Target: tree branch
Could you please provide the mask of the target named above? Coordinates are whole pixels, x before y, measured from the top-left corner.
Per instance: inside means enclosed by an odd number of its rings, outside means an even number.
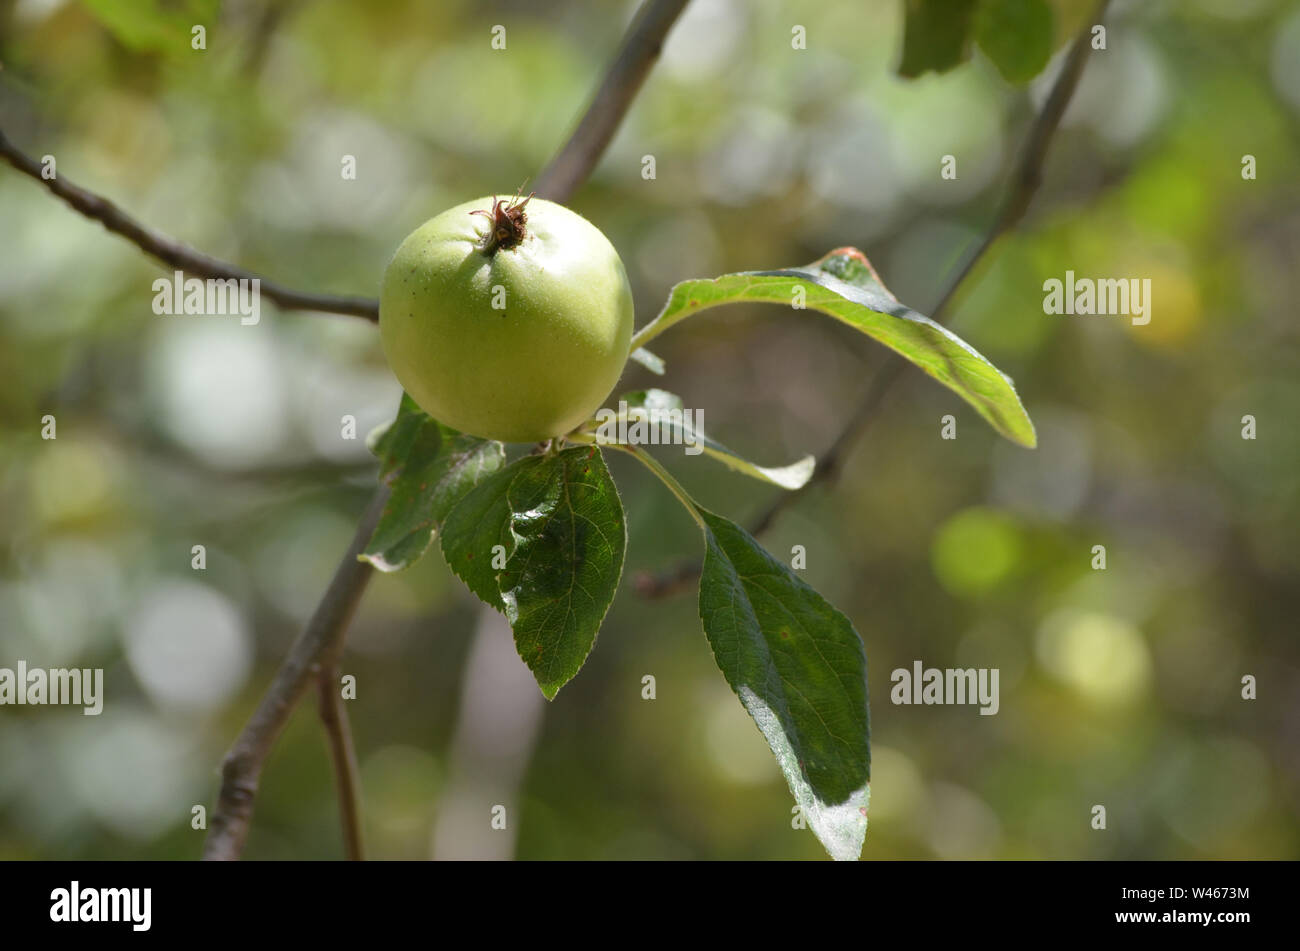
[[[1110,0],[1099,0],[1093,16],[1076,37],[1045,101],[1024,142],[1008,192],[990,229],[951,281],[931,315],[936,321],[940,320],[958,290],[978,262],[1000,237],[1018,225],[1026,213],[1041,184],[1047,152],[1082,75],[1090,52],[1091,28],[1103,19]]]
[[[689,0],[647,0],[640,9],[594,98],[567,143],[537,179],[534,190],[540,196],[563,204],[589,175],[603,154],[660,53],[667,34]]]
[[[263,761],[310,683],[335,666],[350,621],[374,569],[357,557],[369,541],[388,496],[387,486],[381,486],[362,517],[355,534],[313,616],[292,647],[264,697],[223,761],[221,790],[212,818],[202,858],[210,860],[230,860],[238,857],[246,839]]]
[[[0,130],[0,154],[11,166],[35,180],[82,215],[101,224],[109,231],[126,239],[163,264],[201,278],[260,280],[260,293],[284,309],[316,311],[357,316],[373,322],[378,321],[378,302],[371,298],[314,294],[290,289],[250,271],[229,264],[192,249],[170,237],[147,227],[131,217],[110,200],[73,184],[61,175],[48,179],[42,176],[43,165],[20,150]]]
[[[930,317],[943,324],[947,309],[961,286],[998,239],[1020,223],[1041,185],[1043,168],[1049,146],[1082,75],[1088,57],[1092,26],[1102,20],[1110,0],[1100,0],[1094,15],[1075,38],[1045,102],[1029,130],[1012,175],[1008,191],[991,226],[950,281]],[[879,415],[878,410],[909,362],[892,353],[879,368],[862,399],[849,420],[819,460],[817,469],[803,488],[779,494],[749,527],[755,537],[767,531],[780,515],[816,485],[835,482],[845,455]],[[644,598],[668,597],[690,585],[700,575],[699,559],[687,559],[659,573],[644,572],[636,578],[635,587]]]
[[[346,856],[348,860],[359,861],[364,859],[363,829],[358,766],[348,718],[341,695],[339,672],[337,662],[322,668],[318,681],[319,714],[328,738],[338,794],[340,814]]]

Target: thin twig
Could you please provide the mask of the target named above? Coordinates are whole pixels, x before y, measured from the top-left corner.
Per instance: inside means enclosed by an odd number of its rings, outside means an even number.
[[[338,793],[340,817],[346,858],[352,861],[364,860],[363,829],[358,766],[348,718],[341,694],[338,666],[334,663],[322,668],[318,681],[319,714],[328,739]]]
[[[147,227],[131,217],[110,200],[76,185],[59,174],[51,178],[43,177],[43,165],[19,149],[0,130],[0,156],[16,169],[38,182],[85,217],[99,222],[108,230],[135,244],[147,254],[175,270],[180,270],[201,278],[258,280],[261,294],[284,309],[305,310],[357,316],[375,323],[378,319],[378,302],[371,298],[307,293],[287,288],[256,273],[232,265],[192,249],[170,237]]]
[[[355,534],[315,612],[283,662],[266,694],[223,761],[221,790],[212,817],[202,858],[210,860],[238,859],[247,836],[262,765],[268,753],[311,681],[335,665],[350,621],[374,569],[357,558],[369,540],[388,497],[387,487],[381,485],[362,517]]]
[[[592,171],[612,139],[629,107],[659,55],[667,34],[689,0],[646,0],[639,11],[592,101],[564,147],[537,179],[534,189],[539,196],[558,202],[565,202]]]
[[[1020,224],[1041,184],[1043,168],[1049,146],[1079,82],[1088,58],[1092,27],[1103,18],[1110,0],[1100,0],[1094,15],[1075,38],[1048,97],[1029,130],[1009,184],[1009,189],[991,226],[947,284],[945,291],[931,313],[932,320],[942,323],[957,292],[980,261],[1001,236]],[[848,450],[857,442],[878,416],[880,407],[909,362],[892,353],[880,366],[857,408],[819,460],[817,469],[803,488],[779,494],[749,527],[755,537],[767,531],[780,515],[817,484],[833,484]],[[643,598],[668,597],[689,586],[699,576],[700,560],[686,559],[659,573],[642,572],[634,582]]]

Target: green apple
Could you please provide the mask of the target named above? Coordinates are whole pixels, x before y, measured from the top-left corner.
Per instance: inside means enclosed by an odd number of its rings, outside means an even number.
[[[617,383],[627,359],[633,325],[633,300],[623,263],[608,239],[586,219],[561,205],[535,198],[500,202],[485,198],[458,205],[429,220],[404,240],[386,269],[382,285],[379,320],[384,354],[401,385],[426,413],[454,429],[477,436],[511,442],[539,441],[569,432],[593,415]]]

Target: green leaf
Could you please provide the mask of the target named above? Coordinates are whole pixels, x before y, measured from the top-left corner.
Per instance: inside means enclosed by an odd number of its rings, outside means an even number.
[[[1054,34],[1053,12],[1045,0],[982,0],[976,19],[975,32],[977,42],[1005,79],[1011,82],[1024,83],[1035,77],[1047,64],[1052,53]]]
[[[484,602],[504,612],[512,627],[518,652],[533,674],[548,700],[582,668],[619,584],[626,547],[626,528],[621,501],[599,450],[581,445],[552,455],[528,456],[487,477],[452,509],[444,524],[441,541],[448,564]]]
[[[513,547],[513,538],[510,530],[512,514],[509,492],[515,477],[530,473],[539,465],[542,457],[528,456],[485,478],[452,508],[443,524],[440,538],[442,551],[449,566],[483,602],[504,613],[497,577]]]
[[[905,18],[903,52],[898,72],[902,76],[911,78],[919,76],[928,71],[944,72],[969,58],[972,27],[972,15],[975,10],[975,0],[905,0]]]
[[[655,374],[662,376],[665,371],[665,364],[663,360],[655,354],[644,348],[637,348],[631,352],[629,359],[638,363]]]
[[[870,774],[870,737],[865,654],[861,640],[847,618],[767,552],[742,528],[701,508],[654,457],[635,446],[616,447],[638,459],[666,484],[701,528],[707,548],[700,578],[699,614],[719,668],[767,740],[807,823],[834,859],[857,859],[866,832]]]
[[[687,418],[680,397],[662,390],[650,389],[630,392],[620,396],[620,410],[603,409],[598,413],[594,425],[585,428],[601,445],[621,442],[634,445],[646,445],[649,441],[649,432],[653,429],[684,446],[687,455],[705,454],[721,462],[734,471],[791,490],[800,488],[811,478],[815,465],[814,457],[809,455],[788,466],[772,468],[758,466],[704,434],[694,413]]]
[[[942,325],[903,305],[886,289],[864,255],[855,248],[836,249],[812,264],[795,268],[727,274],[715,279],[691,280],[675,285],[662,312],[634,337],[634,346],[647,341],[692,314],[730,302],[759,301],[792,306],[802,292],[804,306],[836,318],[888,346],[964,398],[1002,435],[1029,448],[1036,445],[1035,431],[1010,379],[979,353]]]
[[[159,51],[175,57],[191,54],[192,28],[199,24],[211,31],[214,26],[218,8],[218,0],[107,0],[82,0],[83,6],[126,47],[139,51]]]
[[[695,506],[705,525],[706,552],[700,581],[699,612],[717,664],[766,739],[807,822],[833,859],[857,859],[866,832],[870,774],[869,721],[865,655],[862,642],[849,620],[734,523]]]
[[[372,432],[366,442],[380,461],[380,478],[390,486],[390,497],[368,544],[359,558],[388,573],[414,564],[427,550],[437,529],[456,502],[486,475],[504,466],[504,449],[501,443],[462,434],[447,427],[423,413],[409,396],[403,395],[396,420]]]

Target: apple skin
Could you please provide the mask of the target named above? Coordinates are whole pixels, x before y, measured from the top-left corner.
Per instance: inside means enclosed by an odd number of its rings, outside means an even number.
[[[561,205],[533,197],[526,206],[525,236],[518,245],[485,253],[481,245],[492,220],[470,212],[492,209],[493,199],[483,198],[453,207],[426,222],[403,241],[386,269],[382,284],[379,321],[383,348],[392,370],[405,390],[426,413],[448,426],[472,435],[509,442],[537,442],[571,431],[593,415],[617,383],[627,359],[633,327],[633,301],[625,269],[614,247],[592,223]],[[504,309],[493,309],[494,287],[504,288]]]

